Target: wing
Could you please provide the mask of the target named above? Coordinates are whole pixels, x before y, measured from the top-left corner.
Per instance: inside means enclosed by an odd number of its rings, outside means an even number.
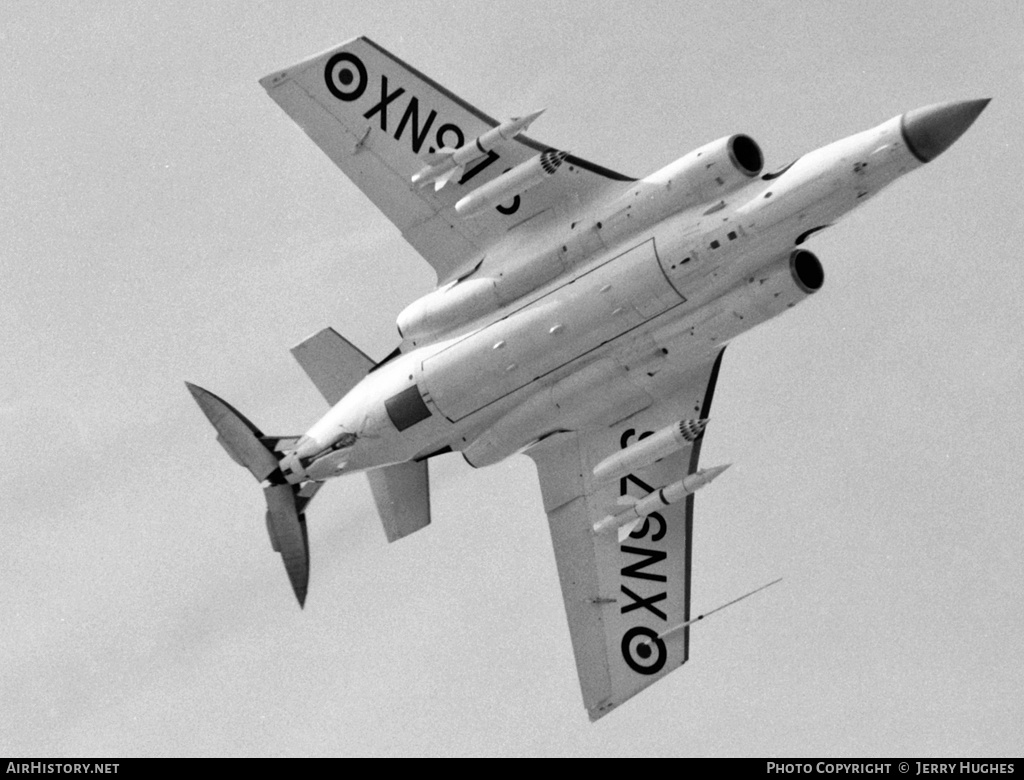
[[[599,461],[643,436],[698,413],[707,418],[723,351],[692,373],[683,391],[605,429],[555,435],[527,451],[537,466],[552,538],[583,698],[591,720],[595,720],[688,660],[689,628],[661,641],[656,635],[690,619],[690,602],[693,496],[650,515],[621,541],[613,534],[597,535],[592,532],[593,522],[622,510],[623,496],[642,497],[697,470],[701,441],[622,479],[602,483],[593,479],[592,470]]]
[[[468,218],[457,215],[453,207],[459,198],[547,148],[521,134],[467,165],[461,177],[436,192],[429,186],[420,188],[413,185],[410,178],[427,164],[427,157],[443,148],[459,148],[499,124],[364,36],[284,70],[265,76],[260,82],[275,101],[400,230],[409,243],[433,266],[441,284],[474,267],[488,250],[512,228],[541,214],[575,209],[610,189],[633,180],[570,155],[555,176],[502,206]]]

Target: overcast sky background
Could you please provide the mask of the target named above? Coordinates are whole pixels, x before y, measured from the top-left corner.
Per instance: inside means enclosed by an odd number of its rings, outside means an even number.
[[[1021,172],[1024,167],[1024,4],[1007,2],[525,2],[52,3],[7,1],[0,10],[0,236],[0,442],[0,755],[539,754],[578,755],[1018,755],[1024,753],[1024,487],[1024,276]],[[694,628],[689,664],[592,726],[583,710],[535,466],[524,456],[475,472],[456,456],[432,461],[433,527],[389,548],[362,476],[325,487],[309,512],[313,577],[302,613],[266,537],[261,490],[226,456],[182,383],[186,378],[222,395],[270,434],[301,434],[326,408],[287,348],[328,324],[380,359],[396,345],[395,315],[434,284],[432,270],[260,88],[257,78],[363,33],[486,112],[501,118],[547,107],[530,135],[616,170],[642,176],[720,135],[746,131],[762,144],[768,167],[922,105],[953,99],[994,98],[972,129],[947,152],[809,243],[826,267],[826,287],[798,308],[733,342],[723,364],[701,463],[737,465],[697,498],[692,606],[701,613],[780,575],[784,582]]]

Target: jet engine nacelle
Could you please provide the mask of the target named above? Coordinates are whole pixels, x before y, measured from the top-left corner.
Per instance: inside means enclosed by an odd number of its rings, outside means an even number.
[[[674,162],[645,178],[643,184],[655,186],[663,190],[659,198],[665,206],[659,212],[666,213],[721,198],[749,182],[763,170],[763,156],[757,143],[747,135],[736,134],[721,138],[691,152]]]
[[[518,299],[564,272],[567,267],[559,251],[551,249],[512,265],[493,276],[471,277],[442,287],[412,303],[398,315],[397,324],[400,336],[413,342],[450,332]]]
[[[703,353],[716,348],[742,333],[780,314],[821,289],[824,282],[824,271],[818,258],[808,250],[797,248],[745,277],[730,290],[702,308],[655,331],[653,335],[656,344],[673,352],[692,350]]]
[[[423,338],[449,331],[497,309],[501,305],[496,288],[495,280],[491,278],[471,278],[442,287],[415,301],[404,309],[399,315],[396,322],[399,333],[405,339],[415,342]]]
[[[454,207],[456,212],[464,217],[479,213],[488,206],[496,206],[506,200],[519,195],[536,186],[555,174],[569,155],[566,151],[548,149],[511,169],[498,177],[474,190],[457,202]]]

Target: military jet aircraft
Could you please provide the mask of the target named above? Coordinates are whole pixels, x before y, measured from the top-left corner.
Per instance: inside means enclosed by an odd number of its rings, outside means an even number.
[[[292,353],[331,407],[303,436],[267,436],[225,401],[194,385],[187,385],[230,456],[261,481],[267,502],[266,526],[301,606],[306,598],[310,564],[305,512],[320,486],[330,478],[366,471],[388,541],[394,542],[430,524],[428,460],[457,451],[474,467],[487,466],[522,451],[535,461],[549,523],[585,707],[595,720],[689,659],[693,494],[724,469],[698,470],[700,447],[725,346],[732,338],[792,307],[823,286],[822,264],[802,244],[898,178],[939,156],[974,122],[988,100],[952,102],[920,108],[806,154],[780,170],[764,174],[761,148],[743,133],[717,139],[638,181],[538,142],[523,133],[541,112],[499,121],[483,113],[364,36],[260,80],[271,97],[372,201],[436,271],[438,288],[407,307],[397,319],[402,344],[383,360],[373,360],[329,327],[294,346]]]

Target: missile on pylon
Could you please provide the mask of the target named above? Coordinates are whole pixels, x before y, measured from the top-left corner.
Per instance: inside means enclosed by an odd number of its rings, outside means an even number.
[[[547,149],[466,195],[454,205],[456,212],[462,216],[470,216],[489,206],[495,206],[534,187],[555,174],[570,153],[553,149]]]
[[[466,166],[475,160],[485,155],[495,147],[513,138],[518,134],[525,131],[546,109],[542,109],[522,117],[514,117],[485,132],[472,141],[464,144],[457,149],[445,148],[425,156],[429,164],[412,176],[411,182],[421,188],[434,181],[435,192],[444,187],[449,181],[462,175]]]
[[[610,515],[594,523],[592,529],[595,534],[604,534],[618,529],[626,524],[638,522],[661,507],[673,504],[704,487],[727,469],[732,464],[727,464],[692,473],[685,478],[653,492],[638,501],[625,511],[615,516]]]
[[[703,433],[708,422],[707,418],[693,420],[681,420],[646,437],[601,461],[593,470],[594,477],[601,481],[614,479],[645,467],[695,442]]]

